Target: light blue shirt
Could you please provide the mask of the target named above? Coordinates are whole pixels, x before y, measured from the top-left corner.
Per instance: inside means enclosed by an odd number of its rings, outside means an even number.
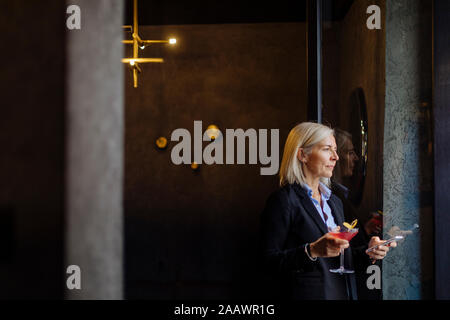
[[[306,184],[304,184],[304,188],[305,188],[309,197],[313,203],[317,210],[319,215],[327,226],[328,230],[336,228],[337,226],[336,224],[330,208],[327,202],[331,196],[331,191],[326,185],[319,181],[319,189],[323,206],[323,211],[320,204],[317,200],[312,197],[313,193],[312,189]],[[327,216],[327,220],[325,220],[324,211]]]

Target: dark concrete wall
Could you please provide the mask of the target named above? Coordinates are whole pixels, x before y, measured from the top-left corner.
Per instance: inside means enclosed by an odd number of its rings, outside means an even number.
[[[65,14],[64,1],[44,1],[34,2],[18,0],[20,1],[2,1],[0,5],[0,26],[2,42],[5,44],[0,52],[0,86],[1,90],[0,143],[0,232],[2,240],[0,244],[0,298],[62,298],[63,290],[63,216],[64,178],[63,174],[64,160],[64,108]]]
[[[301,23],[279,24],[244,24],[141,27],[141,38],[146,39],[165,39],[174,35],[178,40],[176,47],[154,46],[139,52],[148,57],[163,57],[166,63],[141,65],[143,72],[139,78],[139,88],[133,88],[130,70],[126,65],[125,215],[126,231],[126,294],[128,298],[153,298],[157,299],[178,298],[221,298],[257,296],[261,279],[258,275],[260,268],[257,263],[257,240],[260,214],[269,193],[277,188],[278,176],[260,176],[260,165],[201,165],[197,173],[187,165],[172,165],[170,154],[175,141],[162,151],[155,148],[155,141],[160,135],[170,139],[171,132],[178,128],[187,128],[193,136],[193,120],[203,120],[203,131],[210,124],[215,124],[221,129],[280,128],[280,159],[288,132],[296,124],[306,120],[306,88],[305,25]]]

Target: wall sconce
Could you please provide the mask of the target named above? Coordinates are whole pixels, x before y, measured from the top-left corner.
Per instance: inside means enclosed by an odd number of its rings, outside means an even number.
[[[131,66],[133,71],[133,75],[134,87],[137,88],[138,86],[138,73],[141,73],[142,71],[139,66],[140,63],[162,63],[164,59],[160,58],[139,58],[138,53],[138,48],[143,49],[152,44],[159,43],[174,45],[177,42],[175,38],[171,38],[168,40],[144,40],[139,37],[138,30],[138,21],[137,0],[133,0],[133,26],[123,26],[124,30],[128,30],[132,32],[132,36],[133,40],[123,40],[122,43],[127,44],[133,44],[133,58],[126,58],[122,59],[122,63],[127,63]]]
[[[196,162],[192,162],[191,165],[191,169],[195,171],[198,170],[199,166]]]
[[[206,132],[209,138],[213,141],[216,139],[220,138],[221,134],[221,132],[217,126],[213,124],[212,124],[208,126]]]
[[[159,149],[165,149],[167,146],[167,139],[164,137],[160,137],[156,140],[156,144]]]

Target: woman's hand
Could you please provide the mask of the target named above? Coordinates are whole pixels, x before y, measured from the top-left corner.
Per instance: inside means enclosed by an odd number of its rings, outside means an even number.
[[[396,247],[398,244],[394,241],[387,245],[381,245],[372,251],[370,252],[366,252],[372,260],[372,264],[373,264],[377,261],[375,260],[380,260],[384,258],[389,250],[389,247]],[[372,237],[370,241],[368,246],[369,248],[383,243],[386,240],[380,240],[379,237],[374,236],[376,237]]]
[[[344,249],[349,247],[349,243],[347,240],[341,239],[336,238],[329,233],[327,233],[316,241],[310,244],[310,251],[312,258],[321,257],[335,257],[339,255],[341,248]]]

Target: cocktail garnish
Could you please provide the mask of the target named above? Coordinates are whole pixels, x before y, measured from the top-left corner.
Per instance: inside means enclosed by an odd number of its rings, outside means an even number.
[[[358,220],[356,219],[350,224],[346,222],[343,223],[343,224],[348,230],[352,230],[357,224]]]

